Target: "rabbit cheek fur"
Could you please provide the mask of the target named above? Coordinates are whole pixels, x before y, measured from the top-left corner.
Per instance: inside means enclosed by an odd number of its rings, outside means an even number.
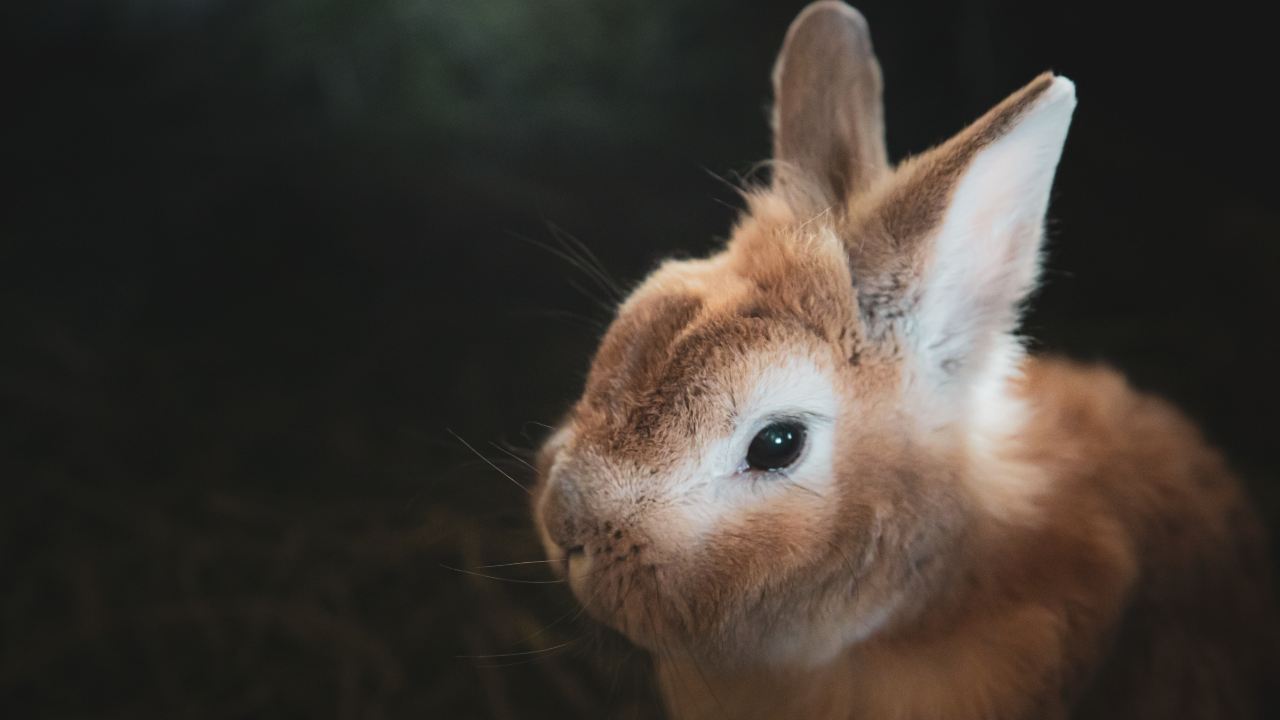
[[[588,612],[652,653],[666,706],[675,717],[1053,718],[1058,717],[1256,717],[1275,627],[1263,533],[1222,461],[1174,409],[1132,390],[1112,371],[1025,356],[1013,335],[1019,306],[1035,286],[1049,189],[1075,101],[1071,82],[1043,74],[939,148],[890,168],[883,152],[879,76],[864,20],[844,4],[820,1],[793,23],[775,70],[775,173],[772,186],[756,193],[725,249],[709,259],[665,263],[624,302],[596,354],[583,395],[540,452],[533,513],[546,550]],[[743,459],[756,432],[779,418],[802,424],[806,438],[798,458],[777,472],[754,471]]]
[[[911,448],[893,398],[899,374],[891,365],[850,372],[850,314],[812,310],[853,307],[855,302],[842,247],[832,235],[800,239],[784,224],[759,241],[784,243],[766,266],[758,266],[754,251],[704,261],[667,264],[633,295],[602,344],[582,401],[543,454],[544,482],[535,504],[550,557],[566,562],[571,585],[591,613],[655,652],[805,664],[826,662],[849,643],[873,633],[929,574],[928,566],[963,530],[956,484],[942,459],[932,477]],[[774,417],[802,417],[808,430],[804,455],[784,473],[753,473],[741,467],[747,443],[764,422]],[[581,555],[564,560],[565,548],[583,546]]]

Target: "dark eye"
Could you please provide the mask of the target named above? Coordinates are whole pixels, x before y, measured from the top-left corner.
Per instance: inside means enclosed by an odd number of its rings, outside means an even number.
[[[768,471],[781,469],[793,464],[803,450],[805,433],[803,426],[793,421],[781,421],[770,424],[763,429],[753,438],[747,453],[747,463],[753,470]]]

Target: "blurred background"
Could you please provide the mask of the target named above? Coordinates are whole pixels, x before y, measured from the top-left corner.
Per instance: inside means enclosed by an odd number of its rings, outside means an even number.
[[[647,717],[653,710],[641,657],[581,621],[567,592],[538,564],[482,568],[540,558],[527,518],[524,457],[576,394],[611,301],[600,279],[575,267],[591,255],[624,287],[669,254],[701,254],[721,243],[741,204],[733,188],[768,154],[768,73],[788,23],[803,3],[652,0],[46,0],[4,4],[0,33],[5,56],[0,165],[7,179],[0,221],[0,623],[0,706],[7,717]],[[1168,395],[1196,418],[1246,478],[1273,531],[1280,516],[1276,435],[1280,245],[1272,25],[1244,3],[1220,2],[1191,14],[1121,2],[862,2],[885,73],[889,151],[895,160],[940,141],[1048,67],[1076,80],[1080,103],[1055,190],[1047,281],[1025,326],[1038,349],[1119,365],[1138,386]]]

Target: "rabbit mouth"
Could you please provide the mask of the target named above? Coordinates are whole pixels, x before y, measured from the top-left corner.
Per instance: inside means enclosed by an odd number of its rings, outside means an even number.
[[[630,568],[588,566],[576,582],[570,574],[572,588],[589,615],[624,635],[636,644],[651,650],[667,647],[681,638],[689,638],[690,630],[685,613],[680,612],[678,597],[669,589],[664,592],[662,588],[663,582],[657,567],[649,564],[637,564]]]
[[[571,577],[571,566],[574,559],[584,556],[585,550],[583,544],[565,549],[560,558],[561,569],[564,577]]]

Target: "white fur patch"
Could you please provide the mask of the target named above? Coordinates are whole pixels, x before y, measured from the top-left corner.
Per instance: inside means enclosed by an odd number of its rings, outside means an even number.
[[[1008,451],[1029,412],[1009,387],[1024,355],[1013,335],[1020,304],[1038,280],[1044,217],[1055,172],[1075,105],[1074,85],[1059,76],[1005,134],[978,152],[961,178],[933,242],[932,256],[921,282],[921,297],[912,335],[916,378],[914,402],[924,430],[964,423],[971,468],[966,475],[978,500],[988,512],[1004,518],[1029,519],[1047,481],[1041,471],[1013,459]]]
[[[1010,130],[977,153],[957,186],[934,241],[931,261],[923,276],[914,336],[917,353],[929,392],[948,382],[953,369],[981,374],[993,339],[1014,329],[1018,307],[1038,278],[1043,223],[1055,171],[1075,106],[1074,87],[1066,78],[1056,78]]]
[[[669,488],[669,495],[678,502],[686,527],[685,539],[695,541],[705,538],[725,517],[766,502],[779,493],[795,492],[798,488],[817,498],[829,496],[834,486],[834,431],[839,402],[832,379],[809,358],[791,356],[781,363],[763,368],[749,386],[736,393],[733,411],[736,419],[733,431],[728,436],[714,439],[699,450],[699,456],[691,459]],[[773,472],[751,471],[746,465],[747,449],[757,433],[774,420],[794,419],[805,426],[805,445],[799,458],[791,467]]]
[[[1019,441],[1018,435],[1028,421],[1031,412],[1025,401],[1014,393],[1011,384],[1018,376],[1025,352],[1013,337],[1005,337],[995,349],[983,373],[973,383],[969,400],[969,423],[967,438],[971,468],[967,476],[971,490],[985,510],[994,517],[1025,522],[1035,519],[1037,502],[1046,491],[1049,479],[1044,469],[1018,460],[1011,453]]]
[[[828,663],[850,647],[866,640],[885,627],[905,600],[905,593],[897,592],[883,603],[865,612],[850,612],[846,606],[836,607],[837,614],[827,621],[813,625],[805,624],[794,628],[792,632],[778,633],[773,636],[767,660],[781,666],[792,666],[819,667]]]

